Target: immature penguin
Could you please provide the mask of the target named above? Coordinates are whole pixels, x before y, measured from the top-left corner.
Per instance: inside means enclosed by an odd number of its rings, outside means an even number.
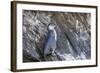
[[[56,47],[57,37],[57,33],[55,29],[56,25],[54,24],[50,24],[49,23],[48,28],[47,41],[45,45],[44,52],[44,56],[52,55],[53,57],[55,54],[55,50],[57,46]]]

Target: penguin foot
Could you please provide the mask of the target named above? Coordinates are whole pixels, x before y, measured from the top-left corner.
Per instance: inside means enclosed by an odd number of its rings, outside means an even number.
[[[52,56],[56,56],[56,54],[54,53],[52,53]]]

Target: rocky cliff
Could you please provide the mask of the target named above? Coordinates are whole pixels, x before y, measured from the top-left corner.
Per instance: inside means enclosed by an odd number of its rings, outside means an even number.
[[[22,26],[23,33],[23,62],[30,62],[47,61],[54,61],[75,60],[79,60],[90,59],[91,57],[91,28],[90,24],[91,26],[90,20],[91,22],[91,14],[89,13],[81,13],[61,12],[57,12],[41,11],[23,10],[23,28]],[[44,58],[43,54],[44,52],[44,48],[46,44],[48,33],[48,26],[51,22],[57,26],[55,29],[57,33],[57,46],[55,52],[56,50],[56,55],[54,56],[50,55],[45,58]]]

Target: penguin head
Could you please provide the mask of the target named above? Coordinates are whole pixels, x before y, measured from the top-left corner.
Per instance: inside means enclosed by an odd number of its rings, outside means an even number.
[[[57,25],[51,24],[49,24],[48,27],[49,30],[54,30],[56,26]]]

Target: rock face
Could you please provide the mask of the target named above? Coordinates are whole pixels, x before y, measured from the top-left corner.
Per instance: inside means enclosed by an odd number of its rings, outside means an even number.
[[[91,28],[90,24],[91,26],[90,20],[91,22],[91,14],[89,13],[82,13],[60,12],[55,12],[41,11],[23,10],[23,28],[22,26],[23,34],[23,62],[32,62],[49,61],[62,61],[67,60],[65,61],[72,60],[80,60],[91,59]],[[48,26],[51,22],[57,26],[55,29],[57,33],[57,42],[55,51],[55,55],[54,56],[50,55],[46,56],[46,58],[44,58],[44,50],[48,37]]]

